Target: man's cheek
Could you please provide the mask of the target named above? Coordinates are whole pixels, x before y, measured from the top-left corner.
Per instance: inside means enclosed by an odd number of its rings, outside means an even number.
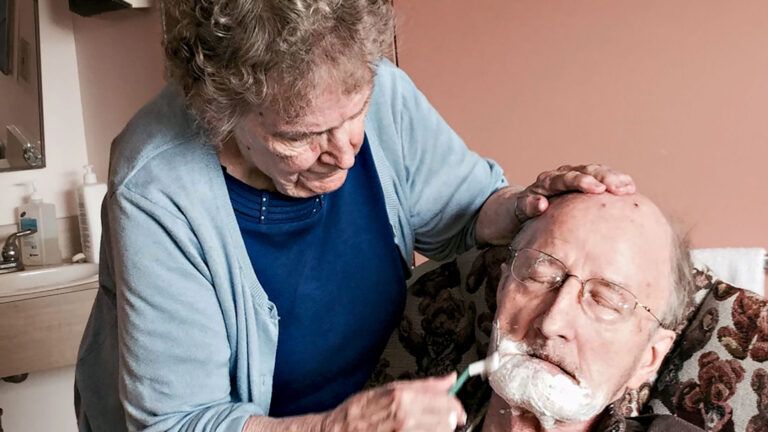
[[[513,301],[506,300],[499,304],[499,320],[502,330],[507,334],[517,340],[522,339],[526,334],[531,326],[537,315],[536,306],[531,304],[519,301],[521,299],[516,299]]]
[[[617,384],[616,382],[620,375],[625,375],[623,365],[627,362],[626,355],[631,349],[627,344],[617,341],[608,344],[606,340],[595,335],[591,338],[591,342],[579,344],[582,348],[579,352],[579,366],[587,371],[586,378],[591,386],[596,389],[609,393],[613,392]]]

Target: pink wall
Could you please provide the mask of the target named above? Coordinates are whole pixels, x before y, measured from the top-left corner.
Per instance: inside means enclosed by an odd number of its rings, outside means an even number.
[[[111,142],[140,107],[155,95],[164,86],[163,71],[163,56],[161,46],[161,33],[159,15],[157,9],[137,9],[112,12],[87,18],[72,14],[76,46],[84,122],[89,163],[94,164],[99,181],[105,181],[107,177],[109,150]]]
[[[650,1],[487,0],[479,3],[462,0],[395,0],[399,21],[397,37],[399,63],[471,148],[500,162],[513,182],[529,184],[540,171],[568,163],[603,162],[634,175],[640,189],[690,226],[695,247],[747,246],[768,247],[768,48],[768,4],[765,0],[719,1],[714,0]]]

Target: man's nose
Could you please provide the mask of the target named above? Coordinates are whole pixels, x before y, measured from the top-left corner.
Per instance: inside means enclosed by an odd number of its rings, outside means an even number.
[[[549,339],[560,339],[566,341],[573,339],[576,321],[580,312],[580,298],[582,286],[581,281],[576,277],[570,276],[566,276],[567,278],[563,284],[553,295],[549,305],[545,308],[535,324],[539,329],[543,336]]]

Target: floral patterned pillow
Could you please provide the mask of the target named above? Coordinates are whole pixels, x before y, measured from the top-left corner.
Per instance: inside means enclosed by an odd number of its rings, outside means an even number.
[[[709,272],[696,270],[695,277],[697,284],[706,294],[663,365],[650,396],[646,411],[674,414],[709,431],[717,432],[724,431],[768,432],[768,305],[766,300],[755,294],[720,281]]]
[[[643,412],[671,413],[710,431],[768,432],[768,307],[765,300],[756,295],[721,282],[711,272],[695,270],[695,278],[698,288],[694,303],[687,314],[689,324],[681,328],[680,335],[661,369],[655,384],[627,394],[613,407],[627,416]],[[373,387],[394,380],[431,376],[462,370],[470,363],[484,356],[487,351],[493,315],[496,308],[495,295],[500,278],[500,265],[508,255],[507,248],[497,247],[480,251],[472,250],[449,262],[443,263],[428,262],[418,266],[408,285],[408,295],[404,316],[399,327],[392,336],[369,383]],[[489,395],[489,387],[478,380],[470,380],[458,394],[469,414],[480,408]]]
[[[495,294],[500,276],[500,266],[507,256],[507,248],[499,247],[482,251],[472,250],[447,263],[427,262],[417,267],[408,284],[408,291],[404,315],[399,327],[392,336],[368,385],[372,387],[398,379],[408,379],[439,375],[462,370],[470,363],[486,355],[495,307]],[[489,388],[478,380],[470,379],[458,394],[469,414],[479,409],[490,394]]]

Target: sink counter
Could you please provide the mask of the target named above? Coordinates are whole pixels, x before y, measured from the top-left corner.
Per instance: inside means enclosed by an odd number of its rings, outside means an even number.
[[[0,304],[16,302],[24,300],[53,296],[86,290],[93,290],[98,288],[98,280],[91,281],[68,286],[64,286],[50,289],[47,288],[33,291],[34,292],[25,292],[9,295],[2,294],[2,288],[0,288]]]
[[[2,295],[2,279],[0,276],[0,377],[51,369],[75,364],[79,345],[98,287],[98,281],[80,282],[63,286],[59,285],[52,289],[41,288],[9,295]]]
[[[0,304],[8,297],[13,298],[26,295],[52,291],[96,282],[98,275],[98,265],[91,263],[80,263],[76,264],[63,264],[52,266],[33,267],[29,266],[24,270],[0,274]]]

